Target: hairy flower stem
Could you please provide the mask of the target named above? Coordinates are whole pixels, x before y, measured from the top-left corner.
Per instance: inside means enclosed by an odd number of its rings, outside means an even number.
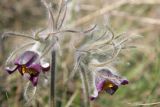
[[[88,84],[89,86],[86,73],[82,65],[80,68],[80,73],[83,86],[83,90],[84,92],[83,91],[84,95],[84,107],[91,107],[91,105],[89,99],[89,88]]]
[[[51,53],[51,80],[50,93],[50,107],[56,107],[56,103],[55,96],[56,98],[55,93],[55,80],[56,66],[56,51],[53,49]]]
[[[3,41],[1,37],[1,32],[0,34],[0,66],[3,62],[5,53],[4,55],[4,45]]]

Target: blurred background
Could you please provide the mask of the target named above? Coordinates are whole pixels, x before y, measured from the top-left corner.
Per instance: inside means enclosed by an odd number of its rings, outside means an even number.
[[[118,69],[119,73],[128,78],[130,84],[126,86],[119,88],[116,93],[112,96],[105,94],[101,94],[99,98],[92,102],[94,107],[125,107],[136,106],[141,107],[147,105],[150,107],[160,107],[160,80],[159,82],[160,74],[160,0],[68,0],[68,9],[65,24],[64,26],[70,27],[75,29],[88,28],[89,25],[93,25],[94,23],[101,24],[106,23],[112,28],[116,35],[124,32],[128,32],[131,34],[141,35],[144,37],[132,43],[138,47],[136,49],[132,49],[125,51],[119,56],[120,60],[116,67]],[[3,32],[8,31],[22,32],[25,33],[32,34],[33,31],[46,25],[47,19],[47,15],[46,10],[40,0],[0,0],[0,36]],[[9,76],[4,70],[4,64],[7,57],[14,49],[22,45],[28,41],[21,38],[16,37],[14,38],[10,38],[4,41],[0,40],[0,107],[21,107],[26,106],[25,103],[26,103],[23,96],[24,89],[26,82],[17,72]],[[68,37],[64,37],[61,44],[62,56],[58,58],[58,62],[57,91],[57,99],[58,107],[82,107],[83,97],[81,87],[81,81],[75,78],[74,81],[71,81],[64,85],[65,81],[73,67],[73,55],[72,51],[69,46],[70,40],[72,40]],[[40,85],[37,90],[37,93],[34,100],[29,102],[27,106],[32,107],[48,107],[49,101],[49,90],[47,85]],[[68,101],[71,101],[71,104],[68,104]]]

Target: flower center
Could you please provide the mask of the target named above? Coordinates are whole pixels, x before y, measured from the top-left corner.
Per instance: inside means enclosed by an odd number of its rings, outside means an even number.
[[[22,73],[24,73],[22,74],[27,73],[27,69],[25,65],[22,65]]]
[[[108,87],[111,88],[113,87],[113,84],[108,84]]]
[[[22,65],[22,74],[27,73],[29,73],[31,75],[36,75],[36,74],[35,70],[31,69],[29,69],[24,65]]]
[[[112,82],[108,81],[107,80],[104,84],[102,89],[104,90],[109,89],[115,86],[114,85]]]

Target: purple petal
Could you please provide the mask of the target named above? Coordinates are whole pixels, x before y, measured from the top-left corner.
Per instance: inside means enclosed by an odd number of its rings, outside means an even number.
[[[88,98],[92,101],[96,99],[96,97],[91,96]]]
[[[32,51],[25,51],[21,56],[16,59],[15,64],[18,65],[25,65],[29,66],[31,64],[36,60],[37,60],[38,56],[38,54]]]
[[[99,92],[104,91],[104,90],[111,95],[113,95],[116,91],[120,85],[124,85],[128,84],[128,80],[126,79],[125,79],[114,72],[113,72],[109,69],[108,69],[104,68],[106,69],[102,69],[98,71],[97,70],[96,80],[95,78],[96,87],[98,91]],[[95,98],[90,98],[93,99]]]
[[[35,64],[37,63],[33,64],[29,66],[28,65],[28,69],[31,69],[35,70],[35,71],[40,73],[42,69],[40,64]]]
[[[38,82],[38,76],[33,76],[35,77],[31,76],[29,80],[32,82],[33,86],[36,86]]]
[[[49,71],[50,67],[49,63],[46,62],[46,63],[41,64],[42,70],[44,72],[45,72]]]
[[[98,92],[102,91],[104,83],[105,83],[105,80],[101,80],[103,81],[99,81],[96,85],[96,89],[97,87]]]
[[[17,70],[18,68],[17,64],[16,66],[12,67],[13,68],[9,67],[6,67],[5,70],[10,74],[11,74]]]
[[[116,91],[118,88],[118,86],[114,85],[116,86],[114,86],[111,88],[107,88],[106,91],[108,93],[111,95],[113,95]]]
[[[110,81],[114,84],[118,86],[128,84],[128,80],[125,79],[121,77],[117,74],[112,72],[111,70],[107,69],[102,69],[98,71],[99,75],[102,75],[98,77],[101,78],[102,78],[102,79]]]
[[[128,80],[125,79],[120,82],[122,83],[120,84],[125,85],[129,83]]]
[[[18,72],[19,71],[21,75],[23,75],[22,68],[19,64]]]
[[[95,100],[98,96],[98,90],[96,88],[93,93],[89,98],[91,100]]]

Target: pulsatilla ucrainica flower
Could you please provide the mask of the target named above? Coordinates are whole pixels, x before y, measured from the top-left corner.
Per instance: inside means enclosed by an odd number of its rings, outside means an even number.
[[[73,71],[75,71],[77,68],[78,65],[80,69],[79,70],[81,75],[81,79],[84,87],[84,91],[85,95],[87,92],[86,99],[89,97],[91,101],[92,100],[96,99],[98,97],[99,93],[104,92],[104,91],[111,95],[113,95],[120,86],[128,84],[128,80],[126,78],[122,77],[112,69],[110,68],[114,68],[114,64],[117,64],[116,60],[119,54],[122,50],[134,47],[136,46],[128,46],[130,41],[135,38],[135,36],[133,37],[123,34],[116,36],[115,35],[111,29],[107,26],[106,25],[105,29],[98,29],[97,32],[95,27],[95,30],[92,32],[91,37],[92,38],[87,41],[85,39],[90,38],[88,37],[84,38],[84,42],[84,43],[78,50],[77,48],[76,61],[75,67]]]
[[[90,99],[93,100],[97,98],[99,93],[104,91],[111,95],[113,95],[116,91],[121,85],[125,85],[128,84],[128,80],[127,79],[122,77],[116,73],[116,72],[111,69],[107,68],[101,68],[95,71],[94,72],[94,79],[93,81],[96,89],[94,89],[94,93],[90,96]]]
[[[37,85],[38,79],[40,73],[43,72],[49,71],[49,63],[42,64],[44,63],[41,58],[43,57],[59,44],[58,39],[60,38],[59,35],[61,33],[67,32],[72,33],[86,33],[92,31],[93,27],[84,31],[80,31],[68,29],[61,29],[62,25],[66,15],[66,11],[67,7],[64,1],[62,2],[57,17],[54,16],[52,9],[52,5],[45,0],[42,0],[42,1],[48,12],[48,26],[45,28],[35,31],[33,35],[18,33],[10,32],[6,32],[3,34],[3,38],[8,37],[12,37],[16,36],[19,37],[23,37],[31,40],[35,42],[31,43],[30,43],[20,47],[18,51],[22,49],[20,48],[28,47],[26,46],[35,44],[32,48],[31,50],[26,51],[23,53],[13,61],[14,67],[6,67],[6,71],[10,74],[11,74],[17,70],[21,73],[21,75],[28,78],[32,83],[35,87]],[[17,53],[15,50],[13,53]],[[5,62],[9,62],[11,61],[7,61]],[[10,55],[9,58],[7,59],[10,59]],[[11,56],[12,58],[12,53]],[[57,19],[54,19],[55,18]],[[55,21],[57,22],[54,22]]]
[[[25,51],[25,52],[20,55],[20,56],[16,58],[14,62],[14,66],[13,68],[7,67],[6,66],[6,71],[10,74],[11,74],[17,70],[18,70],[23,77],[27,78],[32,82],[33,86],[36,86],[38,82],[38,78],[40,73],[42,72],[44,73],[48,71],[49,71],[50,66],[49,63],[44,63],[42,64],[40,60],[40,55],[37,53],[33,51]]]

